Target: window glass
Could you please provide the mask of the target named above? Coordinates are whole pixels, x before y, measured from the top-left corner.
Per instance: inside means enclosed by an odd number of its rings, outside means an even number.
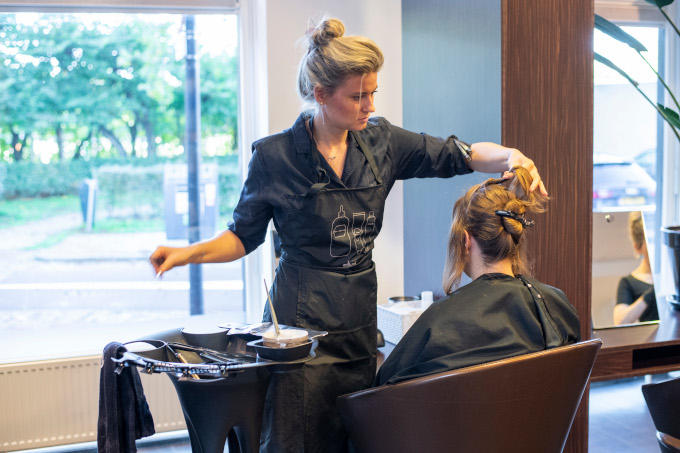
[[[0,240],[0,360],[6,362],[99,353],[107,341],[125,341],[156,331],[184,325],[189,314],[189,268],[171,270],[162,280],[155,280],[147,258],[158,244],[185,245],[188,203],[186,186],[185,123],[186,19],[183,15],[91,13],[65,14],[14,13],[0,15]],[[238,52],[236,15],[195,15],[195,33],[201,107],[200,136],[202,237],[207,238],[226,228],[240,191],[238,163]],[[240,262],[203,266],[203,314],[215,321],[243,321],[243,279]]]

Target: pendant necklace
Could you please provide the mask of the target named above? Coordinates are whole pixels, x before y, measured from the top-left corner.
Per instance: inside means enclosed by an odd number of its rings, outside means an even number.
[[[313,123],[311,119],[310,119],[307,125],[308,129],[309,127],[309,132],[316,147],[319,152],[321,153],[321,152],[320,148],[313,131]],[[327,160],[331,163],[335,160],[337,156],[337,152],[332,155],[325,156]]]

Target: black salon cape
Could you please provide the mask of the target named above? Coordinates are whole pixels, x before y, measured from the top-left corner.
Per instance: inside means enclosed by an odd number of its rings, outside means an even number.
[[[575,310],[562,291],[527,277],[522,277],[535,287],[542,296],[545,303],[535,302],[529,290],[519,278],[503,274],[484,274],[472,282],[460,288],[446,298],[435,303],[427,309],[407,332],[380,368],[375,381],[375,385],[392,384],[405,380],[546,349],[547,344],[556,346],[570,344],[580,340],[579,321]]]
[[[647,308],[643,312],[639,318],[640,322],[659,320],[659,317],[653,285],[638,279],[631,274],[620,279],[617,290],[617,304],[633,305],[642,295],[647,305]]]

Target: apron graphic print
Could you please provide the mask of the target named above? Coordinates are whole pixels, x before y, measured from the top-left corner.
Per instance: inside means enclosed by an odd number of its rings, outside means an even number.
[[[369,211],[367,216],[365,211],[353,212],[351,226],[350,220],[346,213],[343,205],[340,205],[337,216],[331,224],[330,241],[330,257],[341,257],[348,256],[348,262],[342,266],[352,266],[356,264],[356,258],[350,256],[354,250],[354,256],[358,253],[367,253],[370,249],[369,244],[366,243],[366,238],[371,238],[375,233],[376,226],[375,224],[376,218],[373,210]]]
[[[330,257],[341,257],[350,255],[351,247],[350,229],[349,220],[345,214],[343,205],[340,205],[339,211],[337,216],[333,221],[331,227]]]

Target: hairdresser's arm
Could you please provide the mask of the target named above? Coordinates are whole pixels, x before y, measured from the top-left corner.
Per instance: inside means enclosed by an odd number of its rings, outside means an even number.
[[[526,168],[532,177],[531,191],[539,188],[545,196],[547,192],[536,167],[533,161],[527,157],[517,149],[505,147],[501,145],[489,142],[479,142],[471,145],[471,160],[469,164],[470,168],[476,171],[484,172],[488,173],[508,171],[514,167],[519,166]]]
[[[150,261],[153,266],[155,271],[159,276],[172,268],[188,264],[230,262],[245,256],[245,249],[240,239],[232,231],[228,230],[213,239],[195,243],[186,247],[168,247],[162,246],[157,248],[150,257]]]

